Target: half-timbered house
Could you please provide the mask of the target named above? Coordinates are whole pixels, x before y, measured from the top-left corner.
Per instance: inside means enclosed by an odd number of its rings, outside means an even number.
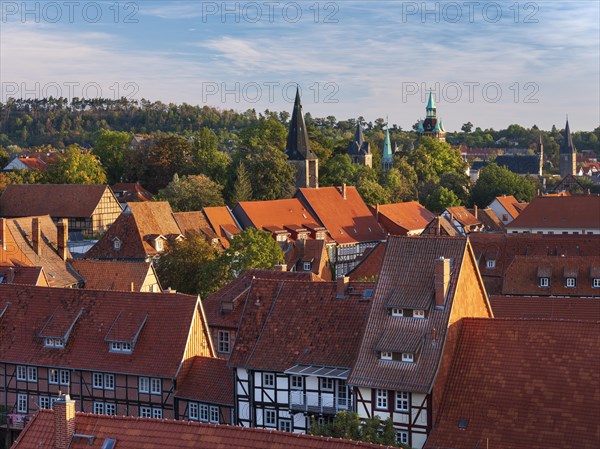
[[[421,449],[431,430],[445,383],[449,363],[453,356],[457,330],[456,323],[463,317],[491,317],[492,313],[471,247],[466,238],[454,237],[389,237],[376,291],[356,363],[347,383],[354,387],[357,412],[363,420],[377,415],[383,419],[392,418],[399,442]]]
[[[347,277],[334,282],[313,282],[254,279],[244,299],[245,304],[234,348],[228,364],[235,370],[235,395],[237,424],[248,427],[270,428],[289,432],[304,433],[310,428],[311,420],[330,420],[340,411],[354,409],[353,397],[347,382],[350,371],[354,363],[373,291],[374,283],[349,283]]]

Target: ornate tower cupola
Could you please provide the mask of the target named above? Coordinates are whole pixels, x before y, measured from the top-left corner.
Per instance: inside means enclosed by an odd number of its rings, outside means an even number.
[[[355,134],[354,141],[349,144],[348,149],[348,154],[351,158],[353,163],[370,167],[372,167],[372,155],[370,151],[370,144],[365,140],[362,128],[359,122],[357,126]]]
[[[386,172],[393,167],[393,153],[389,133],[389,128],[386,128],[386,132],[382,156],[382,172]]]
[[[288,162],[296,167],[296,188],[318,187],[318,158],[311,150],[301,104],[299,89],[297,89],[294,106],[290,123],[285,154],[288,156]]]
[[[576,149],[573,143],[569,123],[567,118],[563,139],[560,146],[559,155],[559,160],[560,176],[563,177],[570,175],[574,176],[576,173]]]
[[[426,117],[424,121],[420,121],[418,125],[417,132],[420,135],[434,138],[442,142],[445,142],[446,131],[443,126],[442,120],[437,118],[436,106],[432,91],[430,88],[429,96],[426,108]]]

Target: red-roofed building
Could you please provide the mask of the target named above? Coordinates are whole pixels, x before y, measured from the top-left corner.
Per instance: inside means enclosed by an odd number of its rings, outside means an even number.
[[[491,317],[492,313],[471,247],[466,238],[456,237],[400,237],[390,236],[375,293],[357,359],[348,382],[355,390],[356,410],[361,418],[366,419],[378,415],[383,419],[391,418],[397,431],[398,441],[414,448],[423,447],[437,417],[457,339],[459,327],[457,323],[464,317]]]
[[[420,235],[435,215],[416,201],[391,204],[379,205],[370,208],[372,213],[387,232],[392,235]]]
[[[153,262],[139,261],[116,261],[85,259],[75,259],[70,262],[71,266],[83,280],[83,288],[93,290],[108,290],[123,291],[146,292],[161,292],[161,288]]]
[[[6,284],[27,285],[49,287],[48,281],[43,269],[43,267],[23,266],[0,266],[0,284]]]
[[[571,196],[547,196],[535,198],[517,218],[507,225],[507,233],[571,234],[600,234],[600,196],[588,195],[573,195]]]
[[[600,415],[600,371],[597,364],[600,359],[600,323],[556,320],[488,319],[464,319],[461,328],[442,403],[431,434],[425,447],[429,449],[472,449],[477,447],[493,449],[570,448],[596,448],[600,442],[600,427],[597,420]]]
[[[384,257],[386,244],[385,242],[382,242],[373,248],[367,250],[360,259],[358,263],[348,274],[348,275],[352,281],[363,281],[367,280],[372,281],[376,281],[380,272]]]
[[[357,263],[357,258],[368,248],[372,248],[379,242],[386,240],[386,234],[383,230],[362,199],[355,187],[345,185],[341,187],[303,188],[299,189],[296,196],[319,221],[326,229],[336,245],[331,247],[329,255],[331,263],[334,264],[336,277],[342,276],[349,272]]]
[[[220,240],[221,244],[225,249],[229,248],[229,241],[241,232],[241,228],[235,219],[230,209],[226,206],[221,206],[219,207],[206,207],[202,209],[212,229],[217,235]]]
[[[243,296],[244,306],[234,347],[229,362],[235,373],[236,409],[237,424],[249,427],[258,427],[305,433],[309,428],[312,414],[331,418],[340,411],[354,410],[354,398],[347,383],[348,376],[355,362],[361,337],[373,294],[374,283],[350,283],[348,278],[341,278],[334,282],[308,282],[304,281],[253,279],[247,291]]]
[[[68,391],[75,400],[79,411],[113,415],[179,418],[174,402],[175,389],[186,377],[196,356],[213,356],[213,350],[201,303],[197,297],[178,294],[157,294],[49,288],[0,284],[0,390],[1,406],[12,416],[11,423],[22,423],[37,409],[50,407],[60,391]]]
[[[475,209],[474,213],[469,212],[465,206],[457,206],[455,207],[449,207],[442,212],[441,216],[447,219],[458,232],[460,235],[464,236],[471,233],[481,231],[485,228],[482,222],[477,216],[477,209]]]
[[[134,183],[118,183],[111,186],[112,190],[116,197],[123,207],[126,207],[127,203],[134,202],[139,202],[152,201],[153,197],[152,193],[142,187],[138,181]]]
[[[600,301],[596,299],[591,301],[589,298],[565,297],[513,296],[491,295],[490,300],[495,318],[537,318],[588,321],[600,321]]]
[[[505,225],[511,222],[518,217],[521,212],[528,203],[519,203],[514,196],[511,195],[507,196],[505,195],[496,197],[490,204],[488,207],[492,210],[501,221]]]

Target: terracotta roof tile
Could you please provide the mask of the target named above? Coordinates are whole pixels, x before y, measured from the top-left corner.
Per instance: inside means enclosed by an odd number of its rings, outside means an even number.
[[[509,196],[503,195],[505,196],[499,196],[495,198],[513,219],[514,219],[522,212],[515,206],[519,203],[514,196],[510,195]]]
[[[577,195],[573,196],[547,196],[535,198],[517,218],[507,225],[507,229],[520,228],[573,228],[581,230],[600,230],[600,196],[582,195]]]
[[[333,240],[339,244],[345,244],[361,242],[384,241],[386,236],[379,224],[362,199],[355,187],[349,186],[346,189],[346,198],[344,198],[340,190],[336,187],[304,188],[298,189],[297,197],[306,204],[311,211],[325,227]]]
[[[233,371],[227,367],[227,361],[223,359],[196,356],[186,376],[181,383],[175,394],[176,397],[208,403],[225,405],[233,407],[234,403],[234,388]]]
[[[0,283],[7,284],[34,285],[47,286],[47,281],[42,267],[22,266],[0,266]]]
[[[0,320],[0,332],[3,336],[9,331],[12,339],[0,338],[0,359],[6,362],[62,367],[79,369],[174,377],[182,359],[193,317],[197,312],[197,298],[185,295],[118,292],[71,289],[60,289],[25,286],[7,286],[0,284],[0,311],[8,302],[8,307]],[[115,323],[114,336],[132,335],[131,325],[139,331],[140,320],[148,315],[131,355],[109,352],[109,346],[105,338]],[[74,322],[65,349],[45,348],[41,334],[52,336],[63,336]]]
[[[96,437],[94,445],[100,447],[107,437],[117,440],[116,449],[224,449],[229,448],[244,449],[392,449],[391,447],[335,438],[296,434],[264,429],[209,424],[184,421],[163,420],[77,413],[75,421],[75,433]],[[54,449],[54,412],[50,410],[41,410],[33,418],[19,437],[12,449]],[[70,449],[86,449],[90,447],[87,439],[75,439],[71,442]]]
[[[481,447],[492,449],[522,449],[556,447],[596,448],[600,439],[600,427],[597,420],[600,415],[600,369],[598,371],[600,327],[599,323],[568,321],[484,319],[465,319],[438,417],[425,447],[430,449],[439,448],[470,449]],[[465,429],[458,428],[460,421],[464,419]]]
[[[492,209],[486,208],[488,209],[479,209],[477,217],[483,224],[486,231],[491,232],[505,232],[505,226],[501,221],[496,215]]]
[[[42,160],[38,158],[34,157],[22,157],[18,158],[20,162],[30,169],[34,170],[38,170],[44,172],[48,170],[48,165]]]
[[[347,275],[351,280],[356,281],[368,279],[376,279],[379,275],[383,261],[386,244],[385,242],[380,242],[375,247],[367,249],[363,254],[358,265],[353,268]]]
[[[587,321],[600,321],[600,303],[597,299],[583,298],[563,298],[557,297],[553,298],[534,296],[510,296],[492,295],[490,299],[495,318],[540,318],[574,320]]]
[[[463,206],[458,206],[454,207],[448,207],[446,210],[449,214],[453,216],[455,220],[457,220],[461,225],[466,226],[476,226],[481,224],[481,221],[477,218]]]
[[[149,273],[152,269],[152,263],[141,261],[109,261],[86,259],[77,259],[70,262],[71,265],[84,280],[86,289],[99,290],[140,291]]]
[[[91,217],[105,192],[109,187],[105,185],[60,184],[9,184],[0,198],[0,215],[7,217],[19,217],[43,215],[49,215],[54,218],[68,218]]]
[[[117,198],[121,203],[125,203],[142,201],[150,201],[153,199],[153,195],[147,190],[143,188],[139,182],[134,183],[119,183],[115,184],[111,187]]]
[[[214,232],[218,235],[224,248],[229,248],[229,238],[238,234],[242,231],[241,230],[232,215],[228,207],[224,206],[220,207],[209,207],[203,208],[203,211]]]
[[[174,212],[173,216],[179,227],[182,234],[195,233],[201,233],[209,240],[220,238],[213,230],[211,227],[202,211],[193,211],[191,212]]]
[[[370,208],[373,214],[377,217],[377,212],[379,215],[378,220],[387,232],[393,235],[405,235],[409,232],[417,232],[423,230],[427,225],[436,215],[432,213],[416,201],[409,202],[380,205]]]
[[[421,235],[436,235],[455,236],[459,236],[459,233],[450,222],[447,218],[443,216],[434,217],[431,221],[425,228]],[[439,233],[438,230],[438,222],[439,224]]]

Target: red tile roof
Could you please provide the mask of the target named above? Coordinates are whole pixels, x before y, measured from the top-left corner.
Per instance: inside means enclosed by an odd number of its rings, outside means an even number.
[[[600,321],[600,301],[596,299],[584,298],[563,298],[557,297],[553,298],[534,296],[510,296],[492,295],[490,299],[495,318],[542,318],[589,321]]]
[[[84,288],[88,289],[97,290],[136,291],[140,291],[149,273],[153,270],[151,262],[139,261],[112,261],[85,259],[77,259],[70,262],[71,265],[75,270],[84,280]]]
[[[446,217],[442,216],[437,216],[439,217],[434,217],[431,221],[425,228],[421,235],[434,235],[457,236],[461,235],[458,232]],[[438,230],[438,223],[439,225],[439,233]]]
[[[42,267],[22,266],[0,266],[0,284],[10,284],[31,285],[48,286],[48,283]]]
[[[360,340],[370,305],[370,294],[364,294],[366,290],[374,291],[374,283],[350,283],[342,299],[336,296],[336,282],[279,281],[275,280],[254,279],[244,297],[245,304],[233,351],[229,360],[230,366],[234,366],[260,370],[283,371],[299,364],[351,368],[356,358]]]
[[[156,294],[49,288],[25,286],[6,286],[0,284],[0,311],[8,304],[6,311],[0,319],[0,327],[4,335],[10,329],[11,338],[0,339],[0,359],[9,363],[41,365],[165,377],[174,377],[182,361],[193,317],[198,314],[199,305],[196,297],[178,294]],[[124,323],[139,323],[143,318],[147,318],[131,355],[109,352],[109,345],[105,339],[114,324],[119,330]],[[64,349],[46,348],[40,335],[50,332],[62,332],[81,314],[76,321]]]
[[[60,184],[9,184],[0,198],[0,215],[7,217],[19,217],[43,215],[49,215],[54,218],[70,218],[91,217],[105,192],[109,187],[105,185]]]
[[[432,213],[416,201],[381,205],[369,208],[387,232],[393,235],[405,235],[409,232],[422,231],[427,225],[436,215]]]
[[[240,233],[241,230],[235,221],[230,211],[225,205],[221,207],[209,207],[203,208],[203,211],[214,232],[218,235],[224,248],[229,248],[229,236],[234,236]]]
[[[34,157],[22,157],[18,158],[20,162],[30,169],[34,170],[38,170],[44,172],[48,170],[48,165],[42,160],[38,158]]]
[[[455,207],[448,207],[446,210],[449,214],[453,216],[455,220],[459,222],[462,226],[476,226],[481,224],[481,221],[477,218],[463,206],[457,206]]]
[[[314,188],[302,188],[298,190],[297,196],[313,213],[325,227],[333,240],[339,244],[346,244],[362,242],[382,241],[386,239],[386,235],[360,196],[355,187],[349,186],[345,188],[346,192],[345,199],[342,193],[343,188],[330,187]]]
[[[431,390],[442,355],[459,277],[465,259],[470,251],[466,238],[454,237],[389,237],[381,271],[357,362],[348,381],[349,385],[404,391],[427,393]],[[441,308],[435,307],[435,287],[434,264],[441,257],[451,260],[451,270],[445,307]],[[377,353],[384,342],[419,347],[415,363],[403,363],[381,359]],[[426,319],[391,317],[388,307],[396,307],[404,309],[425,309]],[[464,282],[478,282],[470,279]],[[385,352],[395,352],[390,348]]]
[[[213,230],[211,227],[202,211],[193,211],[191,212],[174,212],[173,216],[179,227],[182,234],[185,235],[191,233],[202,233],[209,242],[213,239],[218,239],[219,237]]]
[[[108,437],[116,440],[115,449],[278,449],[392,449],[391,447],[335,438],[296,434],[264,429],[209,424],[186,421],[160,420],[156,419],[85,414],[77,412],[75,422],[75,433],[93,436],[96,442],[94,446],[100,447]],[[16,442],[12,449],[54,449],[55,412],[51,410],[40,410],[29,423]],[[89,449],[89,443],[87,438],[76,438],[71,442],[70,449]]]
[[[547,196],[535,198],[517,218],[507,225],[507,229],[522,228],[563,228],[583,230],[600,230],[600,196],[582,195],[576,195],[572,196]]]
[[[491,232],[505,232],[505,226],[496,215],[492,209],[488,208],[486,209],[479,209],[477,218],[482,222],[484,226],[486,231]]]
[[[505,196],[499,196],[494,199],[499,202],[501,206],[505,209],[510,216],[514,219],[519,215],[521,211],[517,209],[516,204],[520,203],[513,195]]]
[[[233,371],[227,367],[227,361],[223,359],[196,356],[186,376],[181,383],[175,394],[176,397],[195,401],[208,403],[225,405],[233,407],[234,403],[234,388]]]
[[[118,183],[111,186],[113,192],[120,202],[139,202],[150,201],[153,199],[153,195],[147,190],[143,188],[139,182],[133,183]]]
[[[373,248],[366,250],[357,266],[354,267],[347,275],[351,280],[356,281],[368,279],[371,280],[376,279],[379,275],[383,261],[386,244],[385,242],[380,242]]]
[[[465,319],[438,417],[425,447],[430,449],[439,448],[470,449],[477,447],[493,449],[523,449],[556,447],[585,448],[597,447],[600,440],[600,427],[597,420],[600,415],[600,371],[597,364],[600,359],[600,323],[568,321],[538,320]],[[467,428],[458,428],[462,419]]]
[[[502,293],[506,295],[562,296],[575,296],[600,297],[600,288],[592,288],[593,279],[592,272],[600,269],[600,255],[596,256],[573,256],[569,257],[551,256],[515,256],[513,260],[505,272]],[[576,284],[574,288],[565,286],[565,277],[576,277]],[[539,287],[539,277],[549,277],[549,287]],[[599,272],[596,277],[600,278]]]

